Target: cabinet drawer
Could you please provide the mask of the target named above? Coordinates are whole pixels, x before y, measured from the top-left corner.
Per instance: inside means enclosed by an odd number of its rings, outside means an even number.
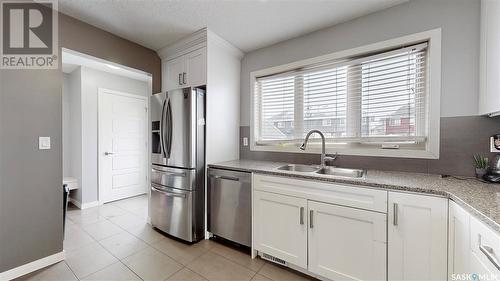
[[[498,272],[500,269],[500,236],[481,222],[472,216],[470,219],[471,242],[472,260],[481,263],[486,270],[485,274],[489,272]],[[481,272],[477,272],[478,274]]]
[[[302,180],[285,177],[262,175],[255,174],[253,184],[255,190],[259,190],[276,193],[305,198],[316,201],[346,206],[375,211],[387,213],[387,191],[373,189],[344,184],[329,183],[307,180]]]

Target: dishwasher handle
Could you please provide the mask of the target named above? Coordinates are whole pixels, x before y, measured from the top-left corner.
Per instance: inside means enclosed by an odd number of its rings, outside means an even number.
[[[216,176],[212,176],[216,179],[220,179],[234,181],[240,181],[240,179],[236,177],[232,177],[226,176],[214,175]]]

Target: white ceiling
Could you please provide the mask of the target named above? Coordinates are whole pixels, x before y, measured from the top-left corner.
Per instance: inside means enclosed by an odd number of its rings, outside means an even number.
[[[243,51],[247,52],[343,22],[408,1],[409,0],[181,0],[59,0],[59,9],[64,13],[152,49],[157,50],[173,43],[177,40],[187,36],[200,29],[207,27]]]

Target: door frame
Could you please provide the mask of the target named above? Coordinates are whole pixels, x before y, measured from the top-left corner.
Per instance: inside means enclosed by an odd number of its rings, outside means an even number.
[[[150,102],[147,96],[136,94],[123,92],[99,87],[98,90],[98,100],[97,104],[98,110],[97,109],[98,121],[98,139],[97,143],[98,149],[98,197],[99,206],[105,204],[104,199],[103,188],[101,188],[102,184],[102,175],[103,173],[102,168],[103,166],[101,162],[103,153],[101,145],[102,131],[101,133],[102,128],[101,124],[102,120],[101,114],[102,110],[101,108],[102,104],[101,100],[103,95],[109,94],[113,95],[117,95],[130,98],[134,98],[146,101],[146,108],[145,112],[146,116],[145,120],[146,124],[145,129],[146,149],[145,162],[146,178],[146,183],[150,182],[150,144],[151,140],[150,131]],[[149,200],[149,189],[148,184],[147,183],[144,192],[148,195],[148,202]],[[148,214],[149,216],[149,209]]]

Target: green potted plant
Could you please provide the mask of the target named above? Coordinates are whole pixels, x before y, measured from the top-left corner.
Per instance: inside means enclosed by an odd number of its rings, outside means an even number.
[[[487,170],[489,166],[489,162],[488,158],[478,154],[479,155],[474,155],[474,164],[476,176],[478,178],[482,178],[487,172]]]

